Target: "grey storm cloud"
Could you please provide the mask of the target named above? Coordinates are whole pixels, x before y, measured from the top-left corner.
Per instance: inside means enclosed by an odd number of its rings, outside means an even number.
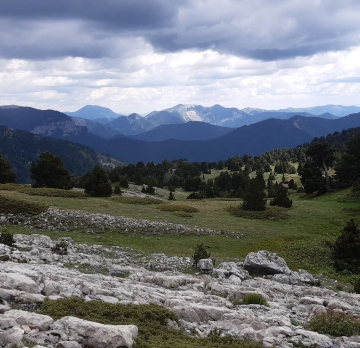
[[[60,1],[38,0],[0,0],[0,54],[3,58],[46,59],[70,56],[92,58],[115,58],[131,52],[141,50],[138,39],[152,46],[155,51],[164,52],[177,52],[185,49],[196,50],[211,49],[220,52],[266,61],[270,61],[301,56],[310,56],[317,53],[347,49],[358,45],[360,36],[360,24],[358,17],[360,2],[355,0],[334,1],[330,0],[242,0],[179,0],[175,1],[163,0],[64,0]]]

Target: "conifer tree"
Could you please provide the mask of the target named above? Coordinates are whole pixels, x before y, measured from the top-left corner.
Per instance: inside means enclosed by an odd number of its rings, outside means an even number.
[[[289,208],[292,206],[293,201],[289,199],[288,194],[288,189],[281,184],[277,188],[274,199],[270,202],[271,207],[272,206],[278,206],[282,207]]]
[[[342,230],[340,235],[337,239],[334,245],[332,256],[334,261],[334,265],[337,270],[340,271],[346,270],[355,273],[360,273],[360,230],[357,223],[354,219],[350,219]]]
[[[43,152],[40,156],[37,162],[32,162],[30,169],[31,179],[34,180],[32,187],[43,187],[65,189],[71,189],[73,186],[70,175],[68,171],[63,165],[61,158],[52,154],[48,152]]]
[[[13,183],[16,181],[16,177],[15,173],[12,172],[11,169],[10,163],[4,159],[2,155],[0,153],[0,183],[2,184],[9,183]]]
[[[87,174],[87,178],[85,184],[85,193],[86,193],[94,197],[104,197],[111,196],[112,192],[112,189],[107,172],[101,167],[97,165],[93,169],[92,171]]]
[[[256,177],[252,179],[250,179],[245,191],[243,195],[243,203],[242,205],[244,210],[262,211],[265,210],[266,200],[266,195],[264,191],[265,187],[265,182],[263,178],[262,174],[258,173]]]

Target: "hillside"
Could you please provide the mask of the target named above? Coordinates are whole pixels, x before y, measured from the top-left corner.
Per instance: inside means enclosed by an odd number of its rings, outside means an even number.
[[[137,135],[132,137],[134,139],[152,142],[161,141],[172,139],[181,140],[198,140],[203,141],[216,138],[226,134],[234,130],[231,128],[215,126],[207,123],[202,122],[190,121],[190,122],[179,124],[170,124],[159,126],[142,134]]]
[[[33,134],[25,131],[10,129],[4,126],[0,126],[0,153],[10,162],[12,169],[16,174],[18,183],[30,183],[30,176],[29,169],[31,162],[36,160],[39,154],[46,151],[53,153],[61,158],[65,166],[71,174],[81,175],[90,170],[97,164],[112,167],[122,165],[123,163],[107,156],[102,155],[87,147],[67,141],[54,139]]]
[[[204,141],[192,141],[168,140],[157,142],[148,142],[125,138],[113,139],[94,144],[89,143],[85,144],[93,147],[98,151],[107,153],[128,163],[147,162],[153,161],[159,163],[165,159],[170,160],[182,158],[186,158],[190,161],[217,161],[231,156],[247,154],[252,155],[260,155],[275,148],[294,147],[310,141],[316,136],[322,136],[349,128],[360,126],[360,113],[333,120],[311,117],[294,117],[288,120],[271,119],[247,126],[243,126],[215,139]],[[76,137],[72,137],[71,141],[76,141]]]

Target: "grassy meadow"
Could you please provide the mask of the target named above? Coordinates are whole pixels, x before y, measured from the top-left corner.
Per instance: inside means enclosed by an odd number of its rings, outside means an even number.
[[[200,243],[207,246],[216,263],[226,260],[244,258],[248,252],[266,249],[277,253],[286,260],[290,268],[294,270],[301,268],[316,274],[321,273],[330,277],[346,280],[350,279],[348,275],[336,274],[332,268],[328,243],[334,242],[348,219],[359,217],[360,201],[344,201],[344,197],[351,193],[349,189],[317,197],[294,193],[290,197],[294,202],[292,208],[288,209],[268,206],[266,211],[245,216],[240,208],[240,200],[230,199],[185,200],[188,193],[180,191],[175,192],[176,201],[167,201],[168,191],[157,189],[153,198],[127,197],[114,195],[108,198],[91,198],[76,194],[67,196],[51,192],[47,194],[45,189],[39,196],[21,186],[0,186],[0,196],[28,202],[65,209],[94,213],[100,213],[163,222],[180,223],[191,227],[210,228],[218,232],[208,235],[194,232],[178,235],[158,235],[131,233],[124,234],[111,231],[98,231],[92,236],[83,231],[56,232],[27,230],[20,225],[12,225],[7,228],[16,233],[41,233],[56,238],[62,236],[70,236],[78,242],[93,244],[114,245],[133,248],[147,253],[162,252],[168,255],[192,256],[195,246]],[[129,191],[140,191],[141,187],[130,185]]]

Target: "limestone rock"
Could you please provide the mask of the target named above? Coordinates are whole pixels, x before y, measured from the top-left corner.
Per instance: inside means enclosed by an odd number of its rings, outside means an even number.
[[[265,275],[283,274],[290,275],[292,271],[288,267],[284,259],[280,257],[275,253],[271,253],[265,250],[255,252],[250,252],[246,257],[244,263],[244,269],[252,273],[257,273]]]
[[[234,262],[221,262],[215,270],[214,268],[214,272],[223,272],[223,273],[226,277],[230,277],[233,275],[241,279],[242,280],[249,279],[251,278],[248,271],[245,270],[241,268]]]
[[[40,331],[44,331],[49,330],[50,326],[54,323],[53,319],[50,316],[29,312],[18,310],[9,310],[2,315],[2,318],[9,320],[15,320],[18,325],[26,325],[33,329],[39,329]]]
[[[210,274],[212,273],[213,269],[213,262],[211,258],[206,258],[208,259],[203,259],[199,260],[197,264],[197,268],[199,269],[201,273]]]
[[[69,316],[60,319],[53,325],[52,330],[63,333],[68,336],[68,341],[75,341],[84,346],[91,348],[115,348],[120,347],[133,348],[134,339],[137,337],[138,330],[135,325],[106,325],[84,320]]]
[[[37,286],[36,282],[27,276],[22,274],[14,273],[0,273],[0,283],[2,288],[9,289],[15,289],[31,293],[39,293],[38,284]]]

